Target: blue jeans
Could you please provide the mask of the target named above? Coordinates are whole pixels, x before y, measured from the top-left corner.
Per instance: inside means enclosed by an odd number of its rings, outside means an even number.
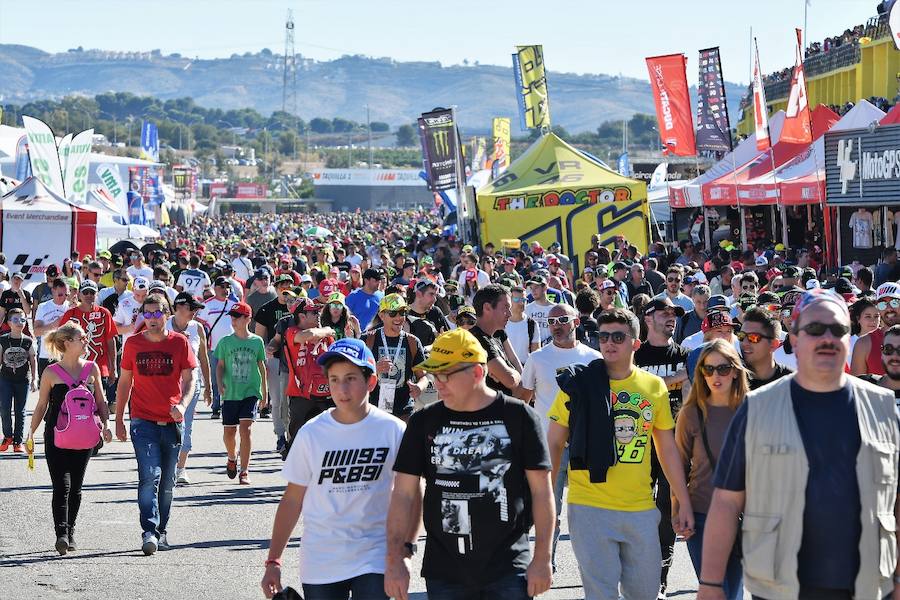
[[[428,578],[426,582],[427,596],[429,600],[526,600],[530,598],[527,593],[527,581],[524,573],[515,573],[504,576],[493,582],[481,585],[448,582],[443,580]]]
[[[560,533],[561,511],[563,505],[562,502],[564,491],[568,484],[569,448],[566,444],[562,455],[557,479],[554,483],[554,492],[556,512],[556,521],[552,543],[552,566],[555,573],[556,561],[555,559],[557,546]]]
[[[213,412],[219,412],[221,407],[219,406],[221,401],[217,381],[216,372],[218,360],[211,350],[208,354],[209,365],[211,377],[212,409]]]
[[[303,592],[306,600],[348,600],[352,594],[352,599],[371,600],[387,599],[384,590],[384,575],[379,573],[368,573],[338,582],[325,584],[302,584]]]
[[[195,379],[195,387],[193,395],[185,410],[184,421],[184,430],[181,449],[181,452],[188,453],[192,450],[191,437],[192,427],[196,406],[201,394],[201,379],[198,373]]]
[[[28,391],[28,382],[16,382],[0,378],[0,417],[2,417],[2,428],[3,438],[13,438],[13,444],[22,444],[23,438],[25,415],[25,409]]]
[[[743,588],[742,581],[743,575],[740,554],[733,548],[726,567],[724,582],[724,593],[727,600],[741,600],[743,596]],[[694,533],[687,541],[687,548],[698,579],[701,571],[701,561],[703,545],[703,538],[706,513],[694,513],[695,521]]]
[[[182,423],[172,423],[165,425],[159,425],[155,422],[132,417],[130,424],[130,433],[137,461],[139,478],[138,491],[138,501],[142,531],[152,533],[157,536],[165,534],[172,502],[176,465],[181,446],[183,427]]]

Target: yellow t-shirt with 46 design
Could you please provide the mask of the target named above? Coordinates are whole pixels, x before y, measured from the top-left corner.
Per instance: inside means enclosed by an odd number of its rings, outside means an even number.
[[[569,503],[622,511],[645,511],[655,507],[652,491],[651,472],[652,435],[653,429],[668,430],[674,429],[674,422],[671,412],[667,387],[661,378],[635,367],[627,378],[619,380],[610,379],[611,399],[615,435],[618,451],[618,462],[608,470],[605,483],[591,483],[588,470],[569,470]],[[569,424],[568,395],[560,391],[548,413],[549,420],[567,428]]]

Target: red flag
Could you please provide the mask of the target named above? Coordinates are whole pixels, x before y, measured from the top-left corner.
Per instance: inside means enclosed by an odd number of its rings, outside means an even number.
[[[787,103],[785,119],[779,141],[793,143],[808,144],[812,142],[811,121],[807,95],[801,49],[801,29],[796,29],[797,40],[796,53],[796,62],[793,74],[789,98]]]
[[[769,137],[769,130],[765,94],[759,62],[758,47],[754,38],[753,81],[753,93],[755,124],[756,146],[759,151],[763,151],[769,149],[771,145]]]
[[[646,58],[651,86],[653,90],[660,135],[666,153],[681,156],[692,156],[697,155],[692,118],[692,111],[686,75],[686,58],[682,53],[662,56]]]

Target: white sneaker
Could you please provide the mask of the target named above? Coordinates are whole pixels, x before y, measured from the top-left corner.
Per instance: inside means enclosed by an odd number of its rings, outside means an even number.
[[[142,549],[143,553],[148,556],[153,554],[157,551],[158,545],[157,539],[155,535],[151,532],[144,532],[143,536],[143,540]]]
[[[167,534],[161,534],[158,541],[158,549],[161,551],[166,551],[172,549],[168,542],[167,538]]]
[[[190,484],[191,482],[189,478],[186,473],[186,468],[178,468],[176,471],[176,484]]]

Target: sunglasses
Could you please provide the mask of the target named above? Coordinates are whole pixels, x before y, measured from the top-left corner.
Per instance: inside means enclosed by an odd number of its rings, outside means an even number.
[[[97,277],[101,277],[103,273],[99,272],[89,272],[90,276]]]
[[[434,373],[434,376],[437,381],[444,384],[448,383],[450,378],[454,375],[473,368],[475,364],[470,365],[460,369],[445,373]]]
[[[756,287],[758,286],[751,284],[747,285],[742,285],[741,288],[744,291],[754,291],[758,288]]]
[[[249,315],[248,315],[229,313],[229,316],[233,319],[240,319],[245,317],[249,318]]]
[[[600,343],[606,343],[611,340],[614,344],[620,344],[624,343],[627,338],[631,335],[628,333],[618,331],[616,332],[608,332],[602,331],[597,333],[597,336]]]
[[[329,303],[328,306],[331,309],[343,309],[344,305],[340,303]]]
[[[13,318],[8,319],[9,323],[18,325],[25,324],[25,319],[20,317],[11,317]]]
[[[828,330],[835,338],[840,338],[848,334],[850,330],[850,327],[839,323],[832,323],[828,324],[817,322],[813,322],[799,328],[799,330],[813,337],[822,337]]]
[[[573,317],[566,315],[565,316],[555,317],[548,317],[547,321],[549,325],[564,325],[569,323],[573,321]]]
[[[884,311],[889,307],[893,309],[900,308],[900,299],[891,299],[888,301],[881,301],[877,302],[876,306],[880,311]]]
[[[773,337],[765,335],[758,333],[751,333],[740,331],[735,334],[739,341],[743,342],[744,340],[748,340],[750,343],[755,344],[760,342],[761,340],[766,339],[770,340],[774,338]]]
[[[523,297],[513,297],[512,300],[513,303],[525,303],[525,298]]]
[[[163,318],[165,315],[164,311],[159,310],[151,312],[145,311],[142,313],[144,320]]]
[[[713,375],[714,373],[720,376],[726,376],[731,374],[734,369],[734,365],[730,364],[710,365],[706,364],[701,366],[701,369],[704,375],[708,377]]]
[[[470,318],[472,317],[457,317],[457,324],[460,325],[475,325],[476,321],[477,320]]]
[[[81,294],[86,296],[89,295],[96,295],[96,291],[92,289],[85,289],[80,292]]]
[[[889,344],[882,344],[882,354],[885,356],[891,356],[895,354],[900,354],[900,346],[896,346]]]
[[[614,292],[616,291],[611,289],[603,292],[604,295],[609,296],[614,296],[616,292]]]
[[[669,283],[681,283],[682,280],[679,278],[667,278],[666,282],[667,281]]]
[[[389,317],[394,318],[400,316],[406,316],[407,312],[406,310],[388,310],[386,312]]]

